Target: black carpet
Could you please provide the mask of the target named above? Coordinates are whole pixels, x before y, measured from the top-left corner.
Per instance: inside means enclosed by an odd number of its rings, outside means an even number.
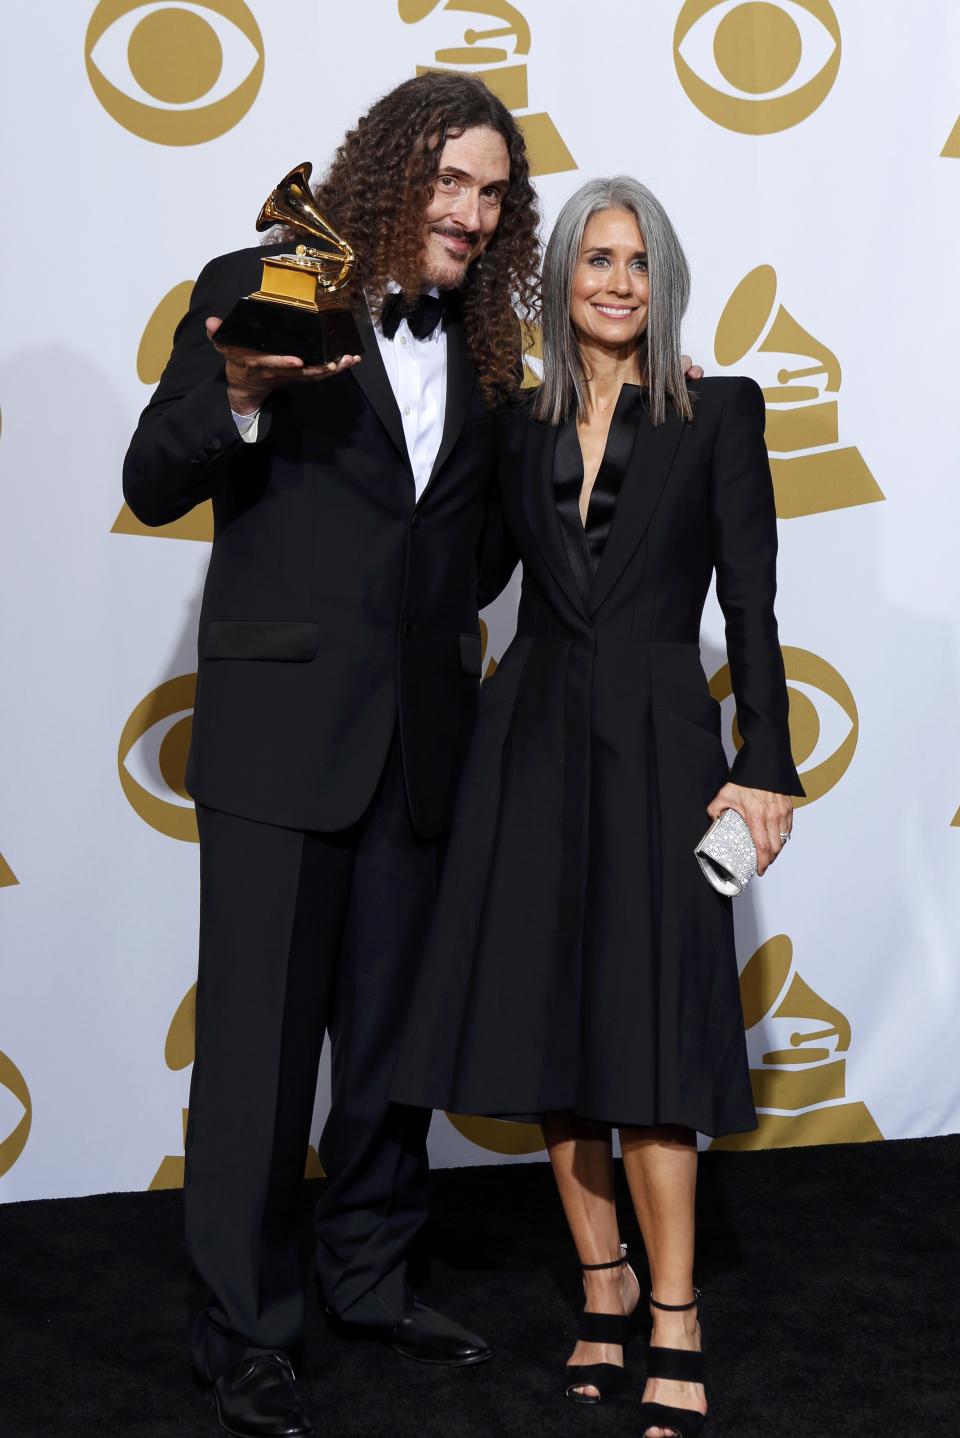
[[[854,1435],[960,1435],[960,1349],[957,1328],[959,1137],[705,1157],[701,1168],[698,1281],[705,1292],[704,1327],[712,1421],[706,1434],[734,1438],[850,1438]],[[561,1398],[561,1367],[571,1348],[579,1278],[546,1164],[453,1170],[437,1173],[426,1298],[486,1336],[496,1349],[494,1361],[469,1370],[439,1370],[407,1362],[385,1348],[334,1339],[310,1299],[304,1374],[329,1438],[485,1438],[489,1435],[633,1435],[642,1383],[644,1343],[638,1334],[626,1355],[631,1382],[624,1396],[604,1408],[580,1408]],[[189,1438],[218,1432],[210,1398],[190,1377],[186,1314],[195,1297],[181,1246],[181,1196],[171,1191],[0,1206],[0,1433],[3,1438]],[[305,1190],[304,1237],[307,1243],[309,1205],[320,1185]],[[624,1237],[634,1238],[624,1195]]]

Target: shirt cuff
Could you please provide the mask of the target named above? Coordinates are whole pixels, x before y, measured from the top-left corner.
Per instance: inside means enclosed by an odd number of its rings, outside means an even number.
[[[253,443],[257,442],[260,408],[251,414],[241,415],[231,411],[239,433],[242,440],[247,443]]]

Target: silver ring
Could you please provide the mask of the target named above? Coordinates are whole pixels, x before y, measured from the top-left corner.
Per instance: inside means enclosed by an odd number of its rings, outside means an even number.
[[[787,832],[781,832],[779,836],[781,841],[785,843],[791,839],[791,833]]]

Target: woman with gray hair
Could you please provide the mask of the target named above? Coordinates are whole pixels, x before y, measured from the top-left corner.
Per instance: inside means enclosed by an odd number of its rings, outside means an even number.
[[[730,901],[707,884],[693,853],[710,817],[732,808],[748,821],[762,874],[790,837],[793,796],[803,793],[791,755],[786,686],[774,612],[777,533],[761,391],[749,378],[712,378],[688,387],[681,364],[680,325],[690,288],[686,261],[670,221],[653,195],[635,180],[619,177],[584,185],[562,209],[546,251],[544,271],[544,380],[527,406],[503,422],[499,494],[504,535],[524,564],[516,637],[482,692],[430,942],[395,1082],[395,1099],[457,1112],[540,1120],[584,1277],[586,1301],[563,1389],[576,1402],[599,1402],[622,1384],[624,1340],[641,1291],[621,1245],[614,1200],[611,1130],[618,1127],[624,1166],[650,1269],[653,1326],[639,1430],[647,1438],[699,1434],[706,1413],[697,1290],[693,1288],[696,1133],[726,1134],[756,1127],[744,1039]],[[714,572],[723,613],[742,744],[730,769],[699,655],[700,617]]]

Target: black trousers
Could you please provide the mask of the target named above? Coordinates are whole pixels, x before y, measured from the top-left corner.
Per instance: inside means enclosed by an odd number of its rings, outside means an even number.
[[[332,1103],[319,1148],[329,1181],[316,1213],[316,1262],[326,1302],[343,1318],[370,1324],[395,1320],[410,1304],[405,1258],[428,1210],[427,1111],[388,1104],[387,1094],[438,881],[438,843],[419,838],[411,828],[396,740],[376,794],[362,819],[346,831],[328,834],[288,830],[198,806],[201,870],[201,907],[196,1050],[186,1148],[185,1207],[188,1251],[212,1298],[193,1328],[196,1367],[211,1379],[254,1352],[288,1350],[301,1339],[304,1297],[294,1230],[324,1032],[332,1037]]]

